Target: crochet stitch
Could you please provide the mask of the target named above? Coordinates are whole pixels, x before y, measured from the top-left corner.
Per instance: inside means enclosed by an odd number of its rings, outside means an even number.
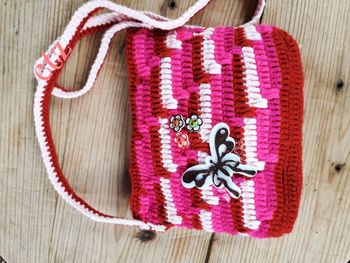
[[[297,215],[301,186],[301,146],[302,102],[302,72],[300,58],[296,42],[286,33],[274,27],[266,26],[247,26],[242,28],[221,27],[204,29],[199,27],[183,28],[168,32],[159,30],[135,29],[128,30],[127,43],[127,54],[130,78],[131,105],[133,113],[133,145],[131,153],[132,163],[131,175],[133,187],[131,205],[134,217],[144,221],[169,226],[179,226],[233,234],[239,232],[258,237],[277,236],[290,231]],[[214,125],[222,121],[229,125],[232,137],[243,145],[243,149],[237,151],[243,161],[257,168],[258,172],[254,179],[234,178],[235,182],[242,190],[242,198],[226,200],[226,193],[212,187],[204,190],[183,188],[181,184],[181,175],[189,167],[202,162],[209,153],[208,143],[210,131]],[[173,142],[175,134],[170,132],[168,122],[169,116],[179,114],[185,116],[194,112],[203,119],[203,127],[198,134],[189,133],[189,149],[184,152]],[[163,84],[162,79],[172,81],[173,85]],[[152,156],[153,162],[146,161],[143,156]],[[169,101],[176,101],[176,107],[169,107]],[[143,122],[144,117],[153,121]],[[168,98],[162,98],[161,94],[167,94]],[[165,72],[161,68],[168,68]]]
[[[92,1],[82,6],[74,15],[62,36],[49,47],[47,56],[52,62],[63,63],[60,56],[50,50],[58,43],[67,54],[83,36],[99,31],[105,30],[101,45],[84,87],[77,91],[69,91],[55,84],[62,68],[53,68],[41,58],[37,61],[35,70],[50,70],[51,74],[47,80],[37,77],[38,85],[34,100],[34,117],[37,135],[44,162],[50,179],[57,192],[70,204],[87,216],[96,221],[117,224],[135,225],[141,228],[162,231],[173,226],[200,229],[212,232],[222,232],[234,235],[239,233],[259,238],[280,236],[291,231],[297,216],[301,193],[302,173],[303,74],[298,46],[294,39],[285,32],[273,26],[257,25],[262,13],[265,2],[260,0],[256,13],[251,21],[240,27],[225,27],[205,28],[197,26],[183,26],[190,18],[210,1],[200,0],[179,18],[173,20],[148,12],[137,11],[106,1]],[[130,205],[134,219],[125,219],[107,215],[92,207],[75,193],[63,174],[59,164],[50,128],[49,113],[51,95],[64,98],[76,98],[91,90],[107,53],[109,44],[116,32],[128,28],[126,44],[132,116],[132,137],[130,167],[132,186]],[[184,173],[199,164],[203,164],[212,153],[209,146],[210,138],[219,123],[235,141],[236,146],[230,156],[234,156],[241,167],[254,167],[254,177],[248,178],[234,174],[230,179],[240,198],[233,198],[222,185],[222,181],[212,181],[217,187],[207,183],[204,188],[184,187],[182,177]],[[102,8],[109,9],[111,13],[93,15]]]

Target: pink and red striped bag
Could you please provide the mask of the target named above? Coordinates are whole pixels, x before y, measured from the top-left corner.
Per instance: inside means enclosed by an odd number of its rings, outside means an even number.
[[[223,27],[207,28],[185,25],[188,20],[207,4],[210,0],[199,0],[178,19],[171,20],[153,13],[136,11],[107,1],[94,1],[86,3],[75,13],[63,34],[51,45],[46,54],[37,61],[35,68],[38,85],[34,101],[34,113],[37,136],[49,177],[55,189],[66,201],[87,216],[96,221],[117,224],[134,225],[144,229],[163,231],[173,226],[217,232],[222,232],[234,235],[239,233],[259,238],[280,236],[291,231],[297,217],[302,185],[302,131],[303,109],[303,75],[298,45],[287,33],[273,26],[258,25],[265,4],[263,0],[259,1],[257,11],[251,21],[239,27]],[[132,182],[130,205],[134,219],[123,219],[105,214],[92,207],[77,194],[68,183],[61,170],[50,129],[49,115],[50,99],[52,95],[64,98],[76,98],[91,90],[106,55],[112,37],[119,31],[128,28],[126,45],[132,116],[132,137],[130,171]],[[105,31],[99,51],[84,87],[77,91],[69,91],[56,85],[56,81],[67,58],[77,42],[84,36],[100,30]],[[101,14],[100,10],[109,10]]]

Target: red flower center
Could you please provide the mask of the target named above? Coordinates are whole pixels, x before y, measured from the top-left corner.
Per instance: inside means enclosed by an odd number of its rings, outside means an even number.
[[[179,120],[178,119],[174,119],[172,122],[172,123],[174,127],[178,127],[179,125]]]

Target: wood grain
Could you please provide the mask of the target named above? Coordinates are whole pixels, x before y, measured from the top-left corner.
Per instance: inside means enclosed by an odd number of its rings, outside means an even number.
[[[179,229],[172,229],[148,241],[140,241],[145,234],[131,228],[94,223],[79,214],[58,197],[47,179],[34,132],[32,107],[35,82],[32,67],[37,57],[64,29],[75,10],[86,1],[80,0],[64,1],[54,0],[40,1],[0,0],[0,10],[2,21],[0,28],[0,121],[0,256],[9,263],[24,262],[257,262],[348,262],[350,258],[350,159],[350,93],[349,89],[350,77],[350,2],[346,0],[293,0],[269,0],[262,21],[267,24],[274,24],[290,33],[300,43],[303,60],[305,80],[304,162],[304,178],[302,202],[296,226],[292,234],[278,239],[260,240]],[[130,136],[130,116],[128,100],[128,83],[124,49],[125,34],[121,33],[114,39],[106,61],[94,89],[86,96],[73,100],[54,99],[52,103],[52,128],[64,171],[78,193],[95,206],[104,211],[121,216],[131,216],[128,207],[130,184],[127,173]],[[253,14],[256,1],[250,0],[222,1],[216,0],[190,22],[206,26],[225,25],[239,25]],[[77,89],[82,86],[99,44],[101,34],[83,40],[75,49],[60,80],[61,85]],[[183,13],[194,1],[155,0],[151,1],[132,0],[116,2],[140,10],[148,10],[174,18]]]

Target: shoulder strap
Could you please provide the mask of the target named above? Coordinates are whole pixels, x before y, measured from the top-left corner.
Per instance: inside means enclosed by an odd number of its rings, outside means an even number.
[[[34,116],[35,128],[44,163],[50,180],[54,187],[61,197],[83,214],[95,221],[102,222],[135,226],[145,229],[160,231],[165,230],[165,226],[160,225],[156,225],[138,220],[120,218],[105,214],[92,207],[77,194],[68,182],[61,169],[59,162],[50,127],[50,105],[51,95],[63,98],[75,98],[81,96],[90,90],[94,84],[107,53],[111,39],[119,31],[128,28],[133,27],[156,28],[166,30],[171,30],[184,25],[199,11],[207,5],[210,0],[199,0],[192,6],[179,18],[172,20],[162,16],[146,11],[138,11],[107,1],[98,1],[87,2],[77,10],[63,33],[36,62],[34,68],[34,72],[38,82],[37,89],[34,96]],[[72,50],[78,41],[83,37],[97,31],[105,31],[100,44],[99,50],[88,76],[86,83],[82,89],[75,91],[70,91],[57,85],[57,80]],[[265,0],[259,0],[258,6],[254,16],[246,25],[257,24],[261,17],[264,8]],[[102,9],[106,9],[111,12],[98,15],[94,14]]]

